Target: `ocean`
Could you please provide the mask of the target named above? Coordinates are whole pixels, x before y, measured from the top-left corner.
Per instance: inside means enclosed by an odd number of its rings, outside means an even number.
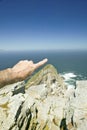
[[[87,80],[87,51],[12,51],[14,52],[10,51],[4,51],[0,52],[0,70],[7,69],[5,68],[11,67],[17,63],[18,61],[23,60],[34,60],[32,61],[37,62],[45,58],[48,58],[48,64],[51,64],[55,66],[59,74],[60,73],[64,78],[67,85],[68,83],[68,86],[73,87],[75,84],[77,79],[78,80]]]

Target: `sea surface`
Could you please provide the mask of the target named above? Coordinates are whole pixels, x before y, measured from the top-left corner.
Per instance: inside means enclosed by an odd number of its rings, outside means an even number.
[[[7,69],[5,68],[11,67],[17,63],[18,61],[23,60],[33,60],[35,63],[43,59],[44,58],[48,58],[48,64],[52,64],[57,68],[58,72],[59,73],[64,77],[65,81],[70,87],[74,86],[74,85],[77,79],[78,80],[87,80],[87,51],[12,51],[14,52],[10,51],[2,51],[4,52],[0,52],[0,70]]]

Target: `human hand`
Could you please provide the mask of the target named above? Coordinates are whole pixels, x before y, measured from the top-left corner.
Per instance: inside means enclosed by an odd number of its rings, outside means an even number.
[[[18,78],[20,80],[24,80],[25,79],[33,73],[36,69],[45,64],[48,60],[49,59],[45,59],[37,63],[33,63],[33,61],[24,60],[19,62],[14,66],[13,65],[12,71],[14,75],[14,77]]]

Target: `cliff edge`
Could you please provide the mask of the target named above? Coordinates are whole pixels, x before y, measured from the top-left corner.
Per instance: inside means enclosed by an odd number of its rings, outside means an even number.
[[[24,81],[9,85],[5,86],[4,87],[0,89],[0,130],[83,130],[81,129],[86,130],[87,128],[87,81],[77,81],[76,84],[76,89],[72,88],[71,89],[67,89],[67,88],[62,77],[58,73],[56,69],[51,65],[47,65],[41,70],[33,76],[25,83]]]

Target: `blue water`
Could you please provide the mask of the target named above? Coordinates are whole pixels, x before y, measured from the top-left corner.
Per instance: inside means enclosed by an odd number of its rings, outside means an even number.
[[[57,69],[59,73],[64,74],[69,73],[67,74],[71,73],[77,76],[73,79],[79,79],[79,80],[83,79],[87,79],[87,51],[70,51],[72,52],[68,51],[41,51],[37,52],[33,51],[32,53],[32,51],[28,52],[30,51],[14,52],[6,52],[8,51],[4,52],[5,51],[1,52],[0,53],[0,70],[7,69],[5,68],[11,67],[16,64],[19,60],[26,60],[24,59],[30,60],[34,60],[32,61],[37,62],[43,59],[44,58],[48,58],[48,64],[53,64]]]

